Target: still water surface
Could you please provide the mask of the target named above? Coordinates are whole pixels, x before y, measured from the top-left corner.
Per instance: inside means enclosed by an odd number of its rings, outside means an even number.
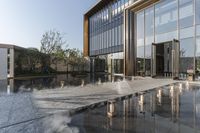
[[[80,86],[84,80],[84,85],[91,84],[95,84],[100,81],[103,82],[108,82],[112,81],[112,77],[110,75],[100,74],[96,74],[94,75],[90,74],[79,76],[73,76],[70,74],[66,74],[64,75],[55,75],[50,77],[32,78],[12,79],[4,80],[0,80],[0,94],[8,94],[12,93],[12,94],[16,93],[27,92],[31,92],[35,89],[38,90],[51,89],[55,89],[60,88],[63,84],[63,87],[78,86]],[[121,77],[115,77],[115,80],[119,79]]]
[[[153,90],[143,93],[141,93],[133,97],[125,99],[121,101],[116,102],[112,107],[107,105],[103,107],[97,108],[93,110],[89,110],[79,114],[73,116],[71,121],[70,126],[79,130],[79,133],[199,133],[200,131],[200,86],[180,84],[179,83],[172,86],[165,86],[161,88],[157,88]],[[107,112],[113,112],[114,117],[109,117]]]

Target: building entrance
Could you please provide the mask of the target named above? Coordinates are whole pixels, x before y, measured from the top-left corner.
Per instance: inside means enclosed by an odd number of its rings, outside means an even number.
[[[178,40],[173,40],[173,41],[158,43],[153,43],[152,46],[152,77],[170,77],[175,79],[179,77],[179,61],[180,57],[179,53],[180,49],[179,42]]]

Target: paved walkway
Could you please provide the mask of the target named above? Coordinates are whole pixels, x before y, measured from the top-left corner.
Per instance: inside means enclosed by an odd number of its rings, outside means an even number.
[[[107,83],[100,85],[88,85],[84,87],[74,87],[52,90],[47,90],[36,92],[33,93],[35,106],[40,110],[40,112],[50,113],[54,113],[60,111],[74,109],[83,106],[88,105],[102,101],[119,97],[124,95],[133,94],[140,91],[143,91],[155,88],[161,86],[173,83],[176,81],[165,79],[166,80],[158,79],[146,79],[144,80],[124,81],[112,83]]]
[[[103,101],[126,95],[133,94],[137,92],[143,91],[155,88],[173,83],[175,83],[175,81],[167,79],[153,79],[149,78],[149,79],[129,81],[124,81],[112,83],[106,83],[99,85],[89,85],[82,87],[72,87],[60,88],[51,90],[47,90],[35,91],[32,93],[26,93],[9,95],[4,95],[0,97],[0,133],[12,133],[16,131],[22,132],[26,131],[26,133],[39,132],[38,126],[40,127],[38,122],[33,122],[45,118],[50,115],[55,114],[62,112],[67,112],[70,110],[82,107]]]

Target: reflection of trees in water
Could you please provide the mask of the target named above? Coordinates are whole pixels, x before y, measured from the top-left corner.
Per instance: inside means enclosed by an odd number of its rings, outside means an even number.
[[[49,77],[33,79],[21,80],[15,80],[14,83],[14,93],[21,92],[31,92],[35,89],[38,90],[49,89],[53,89],[60,88],[61,86],[61,82],[64,82],[64,86],[80,86],[82,82],[83,79],[86,85],[92,82],[93,81],[98,82],[99,78],[100,78],[102,82],[104,82],[108,81],[108,75],[102,74],[96,74],[93,76],[89,75],[91,74],[85,75],[79,75],[73,76],[70,74],[67,75],[57,75],[53,77]]]
[[[39,78],[35,79],[19,80],[15,80],[14,85],[14,93],[16,93],[22,91],[33,91],[35,89],[39,90],[48,89],[52,89],[59,88],[61,85],[61,81],[64,82],[65,86],[67,85],[72,86],[77,86],[81,85],[81,81],[83,80],[87,83],[91,82],[90,81],[89,75],[83,76],[76,76],[74,77],[69,74],[70,75],[59,75],[52,77]]]
[[[41,90],[44,89],[48,89],[46,88],[50,89],[54,87],[55,87],[53,83],[52,85],[53,79],[54,78],[42,78],[40,79],[23,80],[15,80],[14,89],[14,93],[21,91],[24,91],[21,89],[25,89],[29,91],[33,91],[33,89]]]
[[[186,50],[182,48],[180,51],[180,55],[181,57],[185,57],[186,55],[185,56]]]

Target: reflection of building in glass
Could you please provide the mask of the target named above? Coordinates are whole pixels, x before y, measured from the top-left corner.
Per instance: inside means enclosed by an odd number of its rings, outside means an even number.
[[[170,76],[182,78],[186,78],[188,74],[188,70],[192,70],[198,77],[200,73],[200,4],[199,0],[125,0],[101,0],[84,15],[84,52],[85,56],[89,56],[93,61],[92,68],[93,70],[111,73],[124,73],[128,75],[157,76]]]
[[[7,94],[5,93],[10,94],[14,92],[14,79],[3,79],[5,80],[0,80],[0,85],[1,89],[0,90],[0,94]]]

